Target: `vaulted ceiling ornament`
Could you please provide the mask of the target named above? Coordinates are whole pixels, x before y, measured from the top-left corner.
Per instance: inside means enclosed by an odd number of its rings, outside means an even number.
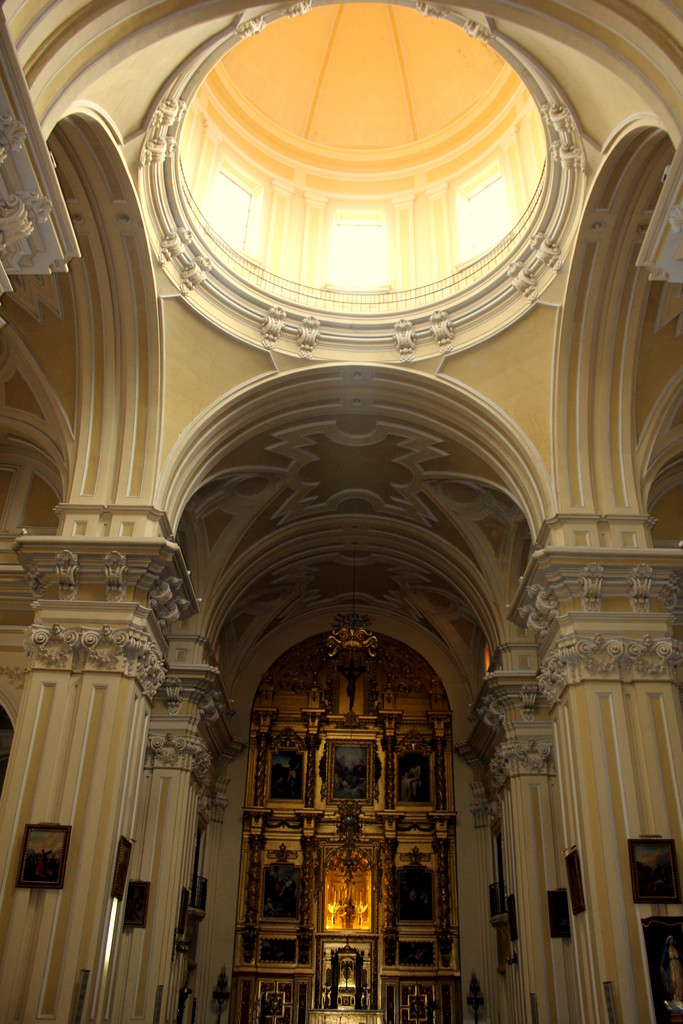
[[[340,651],[352,654],[364,653],[371,657],[375,658],[378,647],[378,641],[376,635],[369,629],[370,617],[357,615],[355,611],[355,602],[356,550],[353,554],[352,609],[351,614],[338,614],[335,619],[336,624],[328,636],[327,641],[328,654],[332,658],[336,657]],[[363,666],[356,667],[352,657],[349,667],[340,670],[351,683],[351,677],[355,672],[354,679],[365,670]]]

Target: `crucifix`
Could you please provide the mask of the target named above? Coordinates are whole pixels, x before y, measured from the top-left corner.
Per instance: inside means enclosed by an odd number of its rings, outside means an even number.
[[[347,679],[347,693],[349,700],[349,710],[352,710],[355,697],[356,679],[366,671],[367,666],[364,663],[356,668],[353,655],[348,666],[339,666],[338,671]]]

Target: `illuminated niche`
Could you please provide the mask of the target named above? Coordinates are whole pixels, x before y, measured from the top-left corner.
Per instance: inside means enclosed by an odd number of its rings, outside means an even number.
[[[326,930],[361,931],[370,931],[372,920],[372,871],[368,860],[361,852],[345,849],[331,856],[326,866],[325,881],[324,926]]]

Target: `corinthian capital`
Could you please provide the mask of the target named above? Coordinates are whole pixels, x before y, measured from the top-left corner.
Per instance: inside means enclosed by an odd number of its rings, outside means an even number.
[[[494,753],[489,764],[489,777],[493,791],[498,791],[508,779],[525,775],[548,775],[555,774],[553,747],[551,743],[532,740],[524,741],[506,741],[499,746]]]

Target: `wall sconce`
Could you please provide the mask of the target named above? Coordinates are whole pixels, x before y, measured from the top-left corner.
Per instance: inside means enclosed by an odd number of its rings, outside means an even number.
[[[218,1004],[217,1019],[217,1024],[220,1024],[223,1004],[229,1000],[230,996],[230,992],[228,989],[228,982],[225,965],[224,965],[219,975],[213,994],[213,1000]]]

